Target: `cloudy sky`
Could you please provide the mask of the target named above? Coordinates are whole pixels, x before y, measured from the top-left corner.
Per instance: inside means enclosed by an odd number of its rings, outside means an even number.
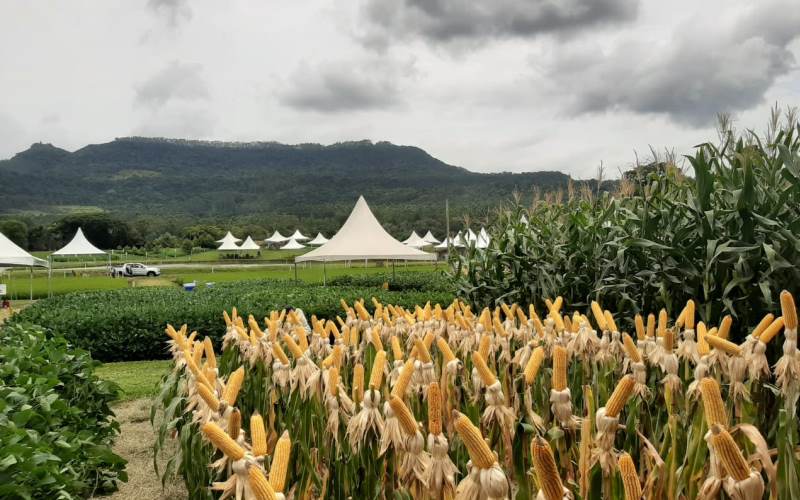
[[[631,165],[636,151],[646,155],[649,146],[687,152],[694,144],[713,137],[716,112],[732,112],[738,127],[763,129],[771,104],[800,105],[800,0],[674,0],[666,3],[631,0],[311,0],[296,1],[240,0],[58,0],[33,2],[0,0],[0,158],[8,157],[39,140],[72,150],[121,136],[138,135],[227,140],[273,140],[291,143],[372,139],[419,146],[444,161],[480,171],[559,169],[579,177],[592,176],[600,162],[612,170]]]

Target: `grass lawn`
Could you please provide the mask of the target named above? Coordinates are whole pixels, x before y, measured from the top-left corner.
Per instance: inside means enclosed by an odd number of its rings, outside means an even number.
[[[125,401],[142,398],[148,398],[154,396],[158,390],[158,384],[161,378],[172,366],[172,360],[159,360],[155,361],[142,361],[105,363],[96,370],[97,377],[115,382],[121,387],[123,392],[121,399]]]
[[[108,290],[126,288],[132,283],[136,286],[177,286],[178,281],[182,283],[195,281],[199,284],[254,279],[294,279],[293,265],[242,269],[215,268],[213,272],[208,267],[192,268],[164,269],[161,278],[137,278],[131,281],[121,278],[113,278],[99,274],[75,275],[64,272],[54,271],[51,287],[54,295],[80,291]],[[8,284],[8,295],[13,301],[29,299],[30,293],[30,282],[27,270],[13,272],[10,278],[8,273],[0,276],[0,283]],[[351,268],[341,264],[327,264],[327,278],[345,275],[354,275],[392,273],[391,265],[385,267],[372,264],[364,268],[362,263],[354,263]],[[323,269],[320,263],[312,263],[306,267],[298,266],[298,280],[320,284],[323,280]],[[33,298],[46,298],[48,294],[48,282],[46,272],[36,272],[33,279]],[[396,271],[428,271],[438,268],[432,264],[396,264]],[[439,264],[439,269],[443,269],[446,264]]]

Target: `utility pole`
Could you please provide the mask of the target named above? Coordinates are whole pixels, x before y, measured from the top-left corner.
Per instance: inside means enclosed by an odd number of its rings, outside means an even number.
[[[451,242],[450,235],[450,229],[449,206],[449,201],[447,198],[445,201],[445,206],[446,228],[446,238],[448,249],[448,255],[450,251]]]

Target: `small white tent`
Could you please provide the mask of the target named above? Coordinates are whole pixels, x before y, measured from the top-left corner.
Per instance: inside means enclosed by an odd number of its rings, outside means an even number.
[[[284,236],[277,230],[275,230],[273,234],[268,238],[263,241],[267,244],[276,244],[285,242],[290,238],[288,238]]]
[[[328,242],[329,241],[321,232],[317,234],[315,238],[307,243],[307,245],[312,245],[317,246],[322,245]]]
[[[301,249],[306,248],[305,245],[302,244],[293,238],[291,238],[284,246],[280,247],[280,250],[297,250]]]
[[[406,245],[413,248],[422,248],[426,246],[430,246],[430,243],[429,243],[419,236],[414,232],[404,243]]]
[[[403,240],[403,243],[407,245],[411,242],[417,242],[422,239],[421,238],[413,229],[411,234],[407,239]]]
[[[323,277],[326,281],[324,262],[356,260],[410,260],[419,261],[436,260],[436,255],[413,248],[408,247],[393,237],[383,228],[370,209],[363,196],[360,196],[348,218],[338,232],[324,245],[301,256],[295,257],[295,262],[319,261],[323,262]]]
[[[241,250],[239,246],[234,241],[230,240],[223,242],[218,248],[219,251],[239,251]]]
[[[239,247],[240,250],[259,250],[260,246],[250,237],[252,236],[248,236],[245,240]]]
[[[51,255],[73,256],[82,255],[101,255],[107,253],[101,250],[88,241],[81,228],[78,228],[76,233],[72,240],[62,248],[52,253]]]
[[[440,243],[440,240],[436,239],[435,237],[430,230],[421,238],[425,241],[430,244],[435,245]]]
[[[230,242],[234,243],[238,243],[242,241],[241,239],[236,237],[232,235],[231,231],[228,231],[226,235],[220,240],[215,241],[221,244],[229,243]]]
[[[297,241],[305,240],[309,240],[309,238],[305,236],[298,229],[288,238]]]

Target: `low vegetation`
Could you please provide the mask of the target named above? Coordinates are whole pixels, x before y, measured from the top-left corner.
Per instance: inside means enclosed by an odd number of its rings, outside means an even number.
[[[60,336],[48,334],[40,327],[21,325],[0,327],[0,498],[40,499],[81,497],[115,490],[117,480],[126,480],[125,461],[111,451],[110,445],[119,428],[109,405],[117,398],[118,388],[115,384],[99,379],[95,372],[96,365],[87,352],[73,348]]]

